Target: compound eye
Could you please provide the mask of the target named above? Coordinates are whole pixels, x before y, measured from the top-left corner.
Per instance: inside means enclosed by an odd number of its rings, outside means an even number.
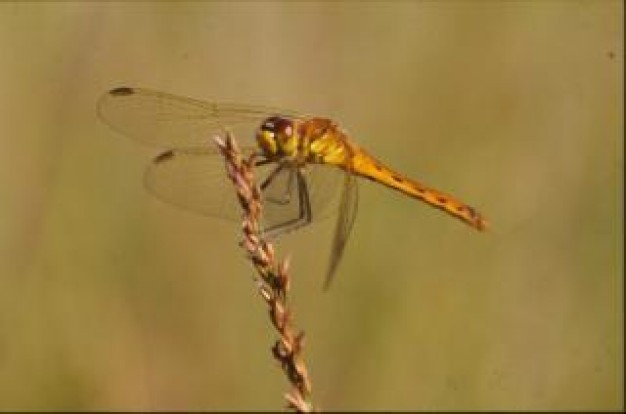
[[[263,132],[270,133],[273,135],[279,135],[289,137],[291,137],[293,133],[293,128],[292,123],[290,120],[276,116],[266,119],[261,126],[261,129]]]

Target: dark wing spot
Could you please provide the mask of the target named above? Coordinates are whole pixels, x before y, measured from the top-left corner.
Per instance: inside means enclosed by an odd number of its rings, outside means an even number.
[[[164,162],[170,160],[174,158],[175,154],[173,150],[169,150],[162,153],[155,157],[153,162],[156,164]]]
[[[462,212],[466,210],[466,206],[462,205],[458,205],[460,206],[457,206],[457,211]]]
[[[438,197],[437,200],[441,205],[442,203],[442,205],[447,203],[449,201],[444,197]]]
[[[129,87],[120,87],[118,88],[112,89],[109,93],[114,96],[125,96],[130,95],[134,93],[133,89]]]

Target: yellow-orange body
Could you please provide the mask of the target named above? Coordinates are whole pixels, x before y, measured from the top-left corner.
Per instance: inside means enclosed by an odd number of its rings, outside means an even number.
[[[374,158],[352,141],[340,127],[328,118],[289,119],[280,117],[270,117],[263,123],[257,134],[257,141],[265,156],[273,160],[287,160],[302,167],[308,163],[317,163],[336,166],[348,172],[385,185],[414,198],[419,199],[460,219],[478,230],[485,230],[486,222],[482,216],[471,207],[439,191],[426,186],[392,170]]]
[[[222,162],[217,176],[212,157],[218,153],[206,146],[206,139],[216,132],[232,126],[262,122],[256,133],[257,146],[247,144],[246,153],[258,155],[257,166],[268,166],[261,173],[265,175],[259,187],[264,195],[265,214],[264,230],[277,236],[309,224],[331,194],[342,185],[338,206],[338,213],[326,280],[327,287],[339,263],[356,215],[358,199],[355,177],[360,176],[382,184],[440,209],[479,230],[487,227],[484,218],[471,207],[445,194],[424,185],[390,169],[362,149],[333,121],[325,118],[307,117],[279,109],[256,106],[205,102],[141,88],[120,87],[107,92],[99,101],[98,108],[101,118],[118,131],[147,144],[167,147],[166,151],[157,156],[146,172],[145,179],[147,188],[158,197],[175,205],[206,215],[227,218],[233,218],[227,202],[221,195],[224,189]],[[329,182],[316,193],[310,193],[308,183],[315,183],[314,163],[344,170],[341,183]]]

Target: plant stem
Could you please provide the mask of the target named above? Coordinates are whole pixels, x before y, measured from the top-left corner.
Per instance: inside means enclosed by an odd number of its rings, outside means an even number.
[[[244,236],[240,246],[246,250],[248,259],[252,262],[258,274],[254,278],[258,291],[268,306],[270,319],[279,336],[272,348],[272,354],[278,362],[292,386],[290,391],[284,395],[288,407],[299,412],[311,412],[313,408],[310,398],[311,394],[311,385],[307,369],[301,354],[304,341],[304,332],[296,332],[293,320],[293,314],[288,303],[288,294],[290,285],[289,260],[278,261],[273,247],[264,237],[261,221],[263,207],[260,189],[256,183],[254,175],[255,155],[243,158],[233,137],[229,132],[224,139],[216,138],[216,143],[225,159],[227,175],[234,184],[239,202],[243,210],[242,232]]]

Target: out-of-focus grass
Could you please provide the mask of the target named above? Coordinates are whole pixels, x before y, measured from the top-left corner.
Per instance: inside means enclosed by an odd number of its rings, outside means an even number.
[[[198,98],[278,106],[334,117],[364,146],[397,169],[455,195],[480,209],[491,221],[491,230],[482,235],[427,207],[367,182],[362,185],[359,215],[337,279],[329,294],[320,291],[332,224],[327,220],[281,242],[279,251],[293,254],[294,305],[305,330],[315,400],[325,409],[616,409],[623,406],[623,217],[623,7],[621,2],[475,2],[357,3],[206,3],[0,4],[0,264],[0,409],[274,409],[280,406],[284,384],[261,345],[271,339],[237,242],[238,225],[188,214],[151,198],[141,187],[142,170],[156,150],[141,147],[111,131],[96,118],[95,101],[103,91],[119,85],[144,86]]]

